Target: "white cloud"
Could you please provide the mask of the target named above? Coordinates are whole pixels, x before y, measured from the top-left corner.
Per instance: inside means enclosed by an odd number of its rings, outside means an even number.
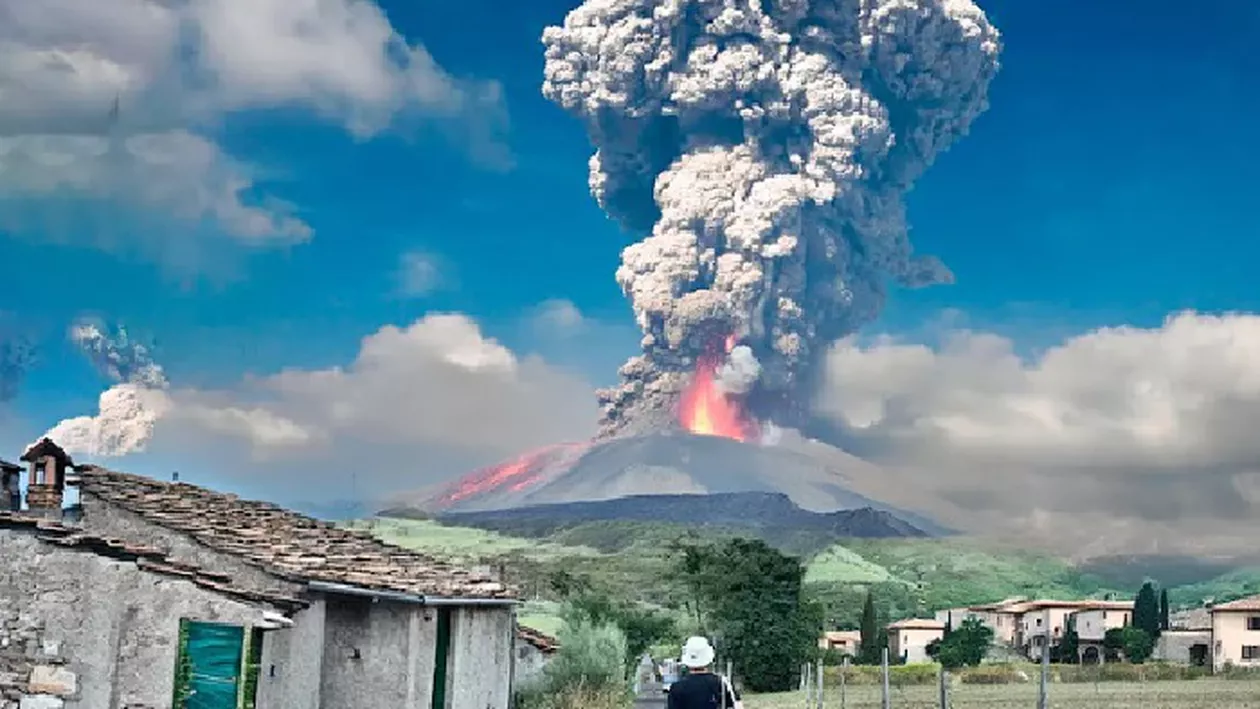
[[[400,295],[407,297],[420,297],[431,293],[444,285],[446,281],[443,271],[448,269],[436,256],[420,251],[404,253],[400,259],[398,275],[398,290]]]
[[[260,204],[251,204],[243,196],[253,184],[249,169],[223,154],[216,144],[198,135],[180,130],[138,135],[116,140],[94,136],[56,135],[23,135],[0,138],[0,204],[60,196],[87,200],[103,205],[124,204],[173,216],[191,223],[215,223],[222,231],[244,243],[254,245],[291,244],[309,239],[311,227],[292,215],[286,206],[273,200]]]
[[[1260,471],[1260,441],[1251,430],[1260,416],[1260,316],[1244,314],[1213,316],[1186,312],[1171,317],[1158,328],[1115,327],[1084,333],[1028,359],[1017,355],[1012,341],[992,334],[955,332],[937,349],[885,339],[863,348],[850,340],[839,343],[827,354],[827,383],[816,403],[817,412],[838,424],[849,447],[915,476],[918,489],[976,519],[1005,516],[1026,523],[1069,515],[1095,519],[1095,527],[1059,528],[1060,533],[1098,534],[1113,523],[1180,521],[1188,525],[1214,520],[1246,521],[1260,511],[1255,493],[1256,471]]]
[[[563,299],[552,299],[543,302],[536,307],[533,313],[532,320],[534,326],[547,334],[558,335],[571,335],[583,329],[587,324],[586,318],[575,304],[571,301]]]
[[[363,479],[380,483],[376,493],[411,488],[447,478],[545,444],[585,438],[595,431],[596,407],[591,386],[532,357],[521,358],[483,334],[475,322],[459,314],[431,314],[405,327],[386,326],[363,339],[357,356],[349,365],[319,369],[288,369],[267,377],[247,379],[231,389],[212,391],[173,388],[163,391],[119,384],[102,395],[100,415],[64,421],[49,433],[73,453],[108,457],[163,448],[189,455],[242,462],[241,470],[260,475],[287,470],[314,480],[344,477],[350,467]]]
[[[437,65],[421,45],[409,42],[394,29],[378,5],[366,0],[69,0],[0,0],[0,191],[0,196],[11,208],[15,201],[73,196],[114,203],[193,221],[214,220],[227,235],[251,244],[284,244],[307,239],[311,230],[274,199],[250,200],[243,196],[252,192],[257,170],[224,154],[203,129],[216,126],[223,115],[233,111],[287,107],[310,110],[363,138],[419,117],[438,118],[455,129],[491,142],[505,120],[497,83],[457,80]],[[493,147],[476,145],[473,152],[489,154]]]

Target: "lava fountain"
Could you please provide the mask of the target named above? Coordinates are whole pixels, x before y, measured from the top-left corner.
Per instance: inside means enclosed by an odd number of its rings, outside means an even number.
[[[678,422],[683,429],[693,434],[723,437],[745,442],[759,438],[758,424],[746,415],[739,399],[724,392],[718,381],[717,373],[726,355],[730,353],[736,341],[734,336],[727,336],[722,352],[708,352],[697,359],[697,366],[690,382],[680,397],[678,409]]]

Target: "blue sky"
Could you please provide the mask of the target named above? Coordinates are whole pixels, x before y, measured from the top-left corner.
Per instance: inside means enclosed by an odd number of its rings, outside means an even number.
[[[104,383],[61,337],[68,322],[84,314],[97,315],[156,341],[158,356],[176,386],[214,388],[288,368],[324,368],[352,361],[361,339],[387,324],[404,325],[431,311],[464,312],[514,351],[543,353],[600,385],[612,382],[618,361],[632,353],[638,337],[612,275],[629,237],[604,217],[587,190],[589,146],[581,126],[541,97],[542,27],[560,22],[573,2],[470,0],[460,3],[382,3],[392,26],[455,77],[499,82],[510,119],[502,135],[512,164],[485,159],[485,139],[430,121],[361,138],[311,112],[281,107],[226,112],[205,131],[227,153],[258,167],[255,191],[288,202],[314,231],[309,243],[253,251],[213,239],[191,256],[136,248],[101,248],[92,234],[111,229],[168,245],[209,226],[181,226],[108,205],[88,216],[66,207],[62,222],[0,221],[0,263],[7,265],[0,305],[41,338],[42,363],[31,372],[0,440],[7,451],[61,418],[92,409]],[[921,181],[909,198],[912,238],[919,251],[940,256],[958,276],[956,285],[896,293],[873,332],[918,334],[952,310],[956,322],[1013,337],[1018,347],[1037,348],[1104,324],[1156,326],[1171,312],[1188,308],[1211,311],[1260,309],[1251,263],[1260,255],[1251,196],[1260,180],[1260,135],[1257,131],[1260,10],[1232,0],[1203,0],[1192,7],[1163,0],[1135,3],[980,1],[1004,37],[1003,68],[992,89],[991,108]],[[579,342],[548,340],[523,323],[539,302],[565,298],[602,329]],[[398,260],[407,252],[426,253],[442,266],[436,288],[416,298],[398,293]],[[6,209],[20,210],[21,198],[3,201]]]

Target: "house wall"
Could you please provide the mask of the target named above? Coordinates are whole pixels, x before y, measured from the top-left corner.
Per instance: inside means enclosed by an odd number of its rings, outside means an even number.
[[[145,544],[163,550],[170,558],[189,562],[197,566],[226,574],[232,578],[234,584],[243,588],[289,595],[299,595],[302,585],[279,579],[255,565],[248,563],[239,557],[217,551],[195,540],[192,536],[157,524],[85,491],[80,494],[83,513],[79,526],[95,536],[123,538],[133,543]]]
[[[371,697],[374,706],[402,709],[427,709],[431,706],[436,648],[436,610],[414,605],[353,596],[327,596],[324,601],[323,672],[321,686],[322,709],[361,709],[365,697]]]
[[[1156,643],[1153,655],[1154,659],[1162,661],[1185,664],[1192,664],[1192,659],[1191,649],[1197,645],[1207,648],[1211,648],[1211,631],[1175,630],[1164,630],[1160,635]]]
[[[471,606],[454,609],[452,621],[452,631],[449,709],[479,709],[507,707],[511,697],[512,649],[516,638],[515,621],[511,607]]]
[[[895,628],[889,628],[889,634],[891,654],[898,657],[904,656],[906,664],[921,663],[931,661],[926,652],[927,645],[943,636],[943,629]]]
[[[50,709],[123,709],[127,707],[169,707],[172,697],[180,618],[247,625],[261,620],[261,609],[203,589],[186,580],[143,571],[134,564],[42,542],[26,531],[0,529],[0,691],[0,708],[16,709],[20,703],[9,698],[26,692],[29,678],[43,685],[43,698],[20,704]]]
[[[535,646],[517,638],[514,650],[515,655],[514,659],[515,663],[512,680],[515,688],[527,687],[542,679],[542,674],[548,660],[547,656]]]
[[[325,608],[323,600],[319,600],[291,617],[295,624],[291,627],[267,632],[264,636],[257,700],[257,709],[321,709],[321,683],[325,626]]]
[[[1102,642],[1108,630],[1124,627],[1129,624],[1130,612],[1118,610],[1091,609],[1075,612],[1075,629],[1080,640],[1090,642]],[[1066,620],[1063,628],[1066,630]]]
[[[1224,611],[1212,612],[1212,634],[1213,644],[1212,649],[1213,667],[1218,670],[1228,664],[1238,666],[1260,666],[1260,660],[1244,660],[1242,656],[1244,646],[1260,646],[1260,630],[1253,631],[1247,630],[1247,618],[1252,617],[1260,617],[1260,612]]]
[[[1014,613],[998,611],[977,614],[994,632],[994,642],[1005,645],[1011,645],[1015,644],[1020,627],[1021,615]]]

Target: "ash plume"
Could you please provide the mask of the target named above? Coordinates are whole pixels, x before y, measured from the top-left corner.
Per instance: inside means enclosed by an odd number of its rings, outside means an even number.
[[[988,86],[998,70],[999,33],[969,0],[589,0],[543,34],[546,56],[544,95],[583,121],[596,150],[590,162],[590,190],[608,214],[642,239],[626,248],[616,275],[643,332],[642,352],[621,367],[621,386],[601,392],[604,435],[661,429],[671,423],[674,404],[697,359],[719,339],[738,332],[759,370],[745,402],[754,416],[798,426],[804,419],[824,346],[874,319],[882,307],[888,281],[915,287],[952,280],[938,260],[914,256],[908,237],[903,196],[915,179],[987,109]]]
[[[72,327],[69,333],[70,340],[80,348],[102,375],[116,383],[100,395],[98,413],[90,416],[77,416],[60,421],[45,434],[72,454],[113,457],[144,451],[153,434],[156,423],[170,403],[166,393],[169,385],[163,368],[154,361],[148,347],[131,339],[123,326],[107,329],[91,322],[81,322]]]
[[[127,382],[150,388],[166,388],[167,382],[164,370],[153,359],[148,347],[131,339],[123,326],[114,327],[111,332],[94,323],[82,322],[72,326],[69,334],[70,340],[79,347],[101,374],[116,382]]]

